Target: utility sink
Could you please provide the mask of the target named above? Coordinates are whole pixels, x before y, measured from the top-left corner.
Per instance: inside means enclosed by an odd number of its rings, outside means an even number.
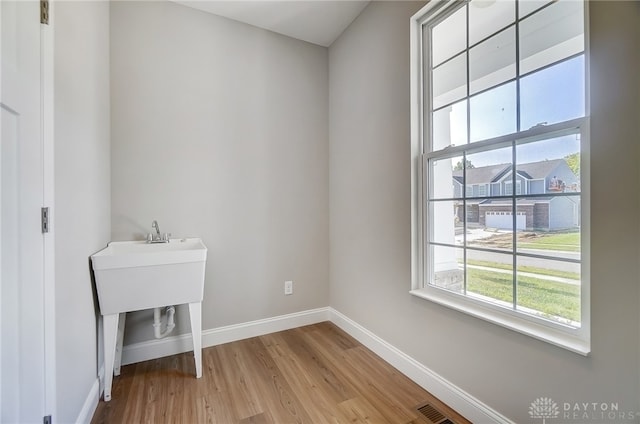
[[[153,243],[142,241],[110,242],[104,250],[92,255],[92,266],[94,271],[101,313],[103,317],[104,356],[105,362],[104,401],[110,401],[113,375],[120,375],[125,323],[127,312],[173,305],[188,304],[189,310],[195,363],[196,379],[202,376],[202,351],[201,306],[203,295],[207,248],[200,238],[185,238]]]
[[[95,275],[100,308],[102,315],[147,309],[163,306],[197,302],[201,302],[203,298],[204,277],[207,249],[200,238],[186,238],[184,239],[172,239],[167,243],[148,243],[144,241],[110,242],[107,247],[91,257]]]

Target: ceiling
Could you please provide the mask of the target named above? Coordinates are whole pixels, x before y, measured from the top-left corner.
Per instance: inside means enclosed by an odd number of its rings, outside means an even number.
[[[253,1],[237,0],[233,1],[199,0],[174,0],[174,2],[190,7],[262,28],[291,37],[322,46],[328,47],[360,13],[368,4],[370,0],[303,0],[273,1],[267,0]]]

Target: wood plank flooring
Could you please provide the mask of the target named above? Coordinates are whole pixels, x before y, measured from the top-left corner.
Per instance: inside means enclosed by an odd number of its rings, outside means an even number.
[[[332,423],[431,424],[416,408],[428,403],[438,409],[453,422],[463,424],[470,423],[330,322],[317,324],[203,349],[203,377],[196,380],[192,353],[181,354],[122,367],[120,376],[114,378],[111,402],[101,400],[91,423],[204,423],[239,424]]]

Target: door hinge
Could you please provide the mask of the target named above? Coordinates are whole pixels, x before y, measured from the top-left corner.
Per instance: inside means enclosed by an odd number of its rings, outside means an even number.
[[[49,231],[49,209],[48,207],[45,207],[41,208],[41,227],[42,233],[48,233]]]
[[[40,12],[41,24],[49,25],[49,1],[47,0],[40,0]]]
[[[50,415],[48,415],[43,417],[43,424],[52,424],[52,416]]]

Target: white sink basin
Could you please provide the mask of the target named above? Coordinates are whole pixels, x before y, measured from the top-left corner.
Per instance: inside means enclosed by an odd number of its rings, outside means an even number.
[[[201,305],[203,294],[207,249],[200,238],[188,238],[186,239],[171,239],[169,243],[148,243],[144,241],[112,242],[104,249],[92,256],[92,265],[95,275],[100,308],[103,319],[103,335],[105,366],[104,401],[110,401],[113,375],[120,375],[120,369],[126,312],[172,305],[189,304],[189,310],[193,342],[196,375],[198,379],[202,376]]]
[[[207,249],[200,238],[188,238],[184,239],[171,239],[169,243],[148,243],[144,241],[112,242],[104,249],[92,256],[92,265],[95,275],[101,314],[106,315],[178,304],[201,302],[203,298],[204,277]]]

